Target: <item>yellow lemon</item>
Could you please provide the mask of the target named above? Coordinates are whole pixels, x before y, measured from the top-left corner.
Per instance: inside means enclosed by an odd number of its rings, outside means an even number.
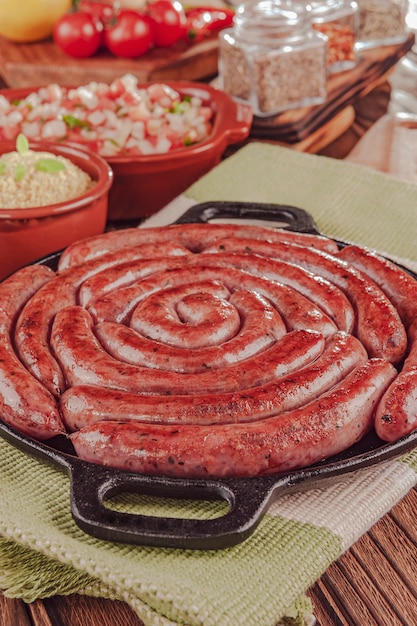
[[[11,41],[22,43],[27,42],[33,42],[45,39],[51,36],[55,22],[71,8],[72,4],[72,0],[24,0],[24,7],[22,7],[22,3],[15,0],[0,0],[0,35]]]

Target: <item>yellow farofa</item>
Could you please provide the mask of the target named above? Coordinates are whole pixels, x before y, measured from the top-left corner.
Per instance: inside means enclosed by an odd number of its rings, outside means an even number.
[[[6,163],[6,168],[0,176],[0,208],[29,208],[50,205],[65,202],[81,195],[91,188],[94,182],[88,174],[74,164],[67,158],[47,152],[29,151],[22,156],[17,151],[4,154],[0,157],[0,163]],[[54,159],[65,165],[65,169],[52,173],[37,170],[35,166],[36,162],[44,158]],[[25,173],[21,180],[16,180],[16,168],[19,163],[24,163]]]

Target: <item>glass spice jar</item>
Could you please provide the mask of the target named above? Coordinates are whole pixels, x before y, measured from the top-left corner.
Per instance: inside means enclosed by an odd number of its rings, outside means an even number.
[[[358,0],[359,10],[359,21],[356,47],[358,50],[386,45],[392,45],[402,43],[407,38],[408,34],[406,28],[406,18],[408,10],[408,0]]]
[[[265,117],[275,115],[288,109],[316,104],[324,102],[327,96],[327,41],[325,37],[311,28],[310,7],[304,3],[287,0],[260,0],[256,2],[252,0],[237,7],[233,28],[223,30],[219,35],[219,82],[222,89],[236,99],[251,105],[255,116]]]
[[[311,8],[311,19],[313,27],[328,38],[327,60],[329,72],[333,73],[350,69],[356,65],[357,59],[355,48],[356,35],[358,30],[359,16],[358,5],[355,0],[312,0],[308,3]]]

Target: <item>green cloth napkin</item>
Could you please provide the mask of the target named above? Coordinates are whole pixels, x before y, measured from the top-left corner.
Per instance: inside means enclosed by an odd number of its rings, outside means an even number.
[[[27,602],[56,594],[81,593],[127,601],[146,626],[185,624],[191,626],[275,626],[280,620],[290,624],[306,624],[314,610],[304,593],[333,562],[417,483],[417,451],[402,458],[348,474],[329,485],[317,485],[308,491],[284,495],[273,504],[255,532],[248,540],[236,546],[221,551],[191,551],[133,546],[97,540],[83,533],[72,520],[69,504],[69,479],[64,473],[0,440],[0,586],[8,596],[21,598]],[[394,180],[359,166],[264,144],[250,144],[223,162],[157,215],[149,219],[144,226],[169,223],[195,202],[228,199],[286,203],[300,206],[310,211],[322,232],[339,238],[353,240],[413,261],[417,260],[414,242],[417,231],[417,186]],[[127,511],[209,518],[222,513],[222,503],[196,502],[160,503],[126,494],[115,499],[113,506]]]
[[[330,158],[302,153],[269,144],[251,143],[227,159],[188,189],[185,195],[199,202],[210,200],[235,200],[259,202],[271,202],[294,205],[308,210],[313,216],[320,231],[329,236],[366,245],[388,253],[396,254],[417,261],[417,184],[398,180],[383,173],[357,164]]]

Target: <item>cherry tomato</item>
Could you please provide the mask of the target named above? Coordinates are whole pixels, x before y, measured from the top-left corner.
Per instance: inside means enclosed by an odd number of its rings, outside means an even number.
[[[143,55],[149,50],[153,42],[153,35],[152,26],[148,17],[133,9],[121,9],[116,16],[114,23],[107,24],[104,33],[104,39],[105,45],[110,52],[117,56],[128,58],[135,58]]]
[[[199,6],[190,8],[185,11],[187,24],[186,25],[186,39],[190,42],[196,42],[200,41],[206,37],[218,32],[233,25],[235,13],[234,9],[228,9],[209,7]]]
[[[115,12],[114,5],[104,1],[102,2],[98,0],[74,0],[74,5],[77,10],[86,12],[102,23],[102,31],[100,48],[105,47],[104,36],[104,26],[114,18]]]
[[[66,53],[71,56],[80,58],[87,57],[94,55],[100,47],[102,40],[102,33],[103,27],[100,21],[88,13],[81,11],[67,13],[63,16],[55,23],[53,31],[53,38],[56,44]]]
[[[104,24],[110,21],[114,16],[115,10],[113,4],[104,1],[102,2],[98,0],[78,0],[76,6],[79,11],[84,11],[94,16],[100,20]]]
[[[185,13],[180,3],[175,0],[155,0],[148,4],[146,11],[152,22],[154,33],[154,45],[157,47],[168,47],[172,45],[182,38],[184,34],[186,25],[186,20]]]

